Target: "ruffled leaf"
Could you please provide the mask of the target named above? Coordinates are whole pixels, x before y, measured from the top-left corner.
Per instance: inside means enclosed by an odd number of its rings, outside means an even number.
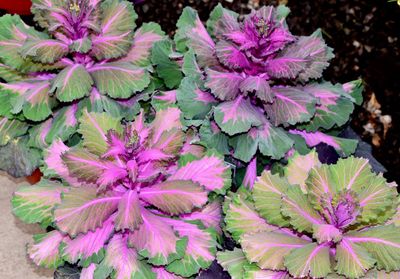
[[[243,93],[247,93],[250,94],[254,93],[257,98],[263,102],[268,103],[273,103],[275,94],[273,93],[269,84],[264,78],[257,76],[250,76],[248,77],[240,83],[240,89]]]
[[[0,116],[0,146],[3,146],[16,137],[24,135],[27,131],[29,127],[26,123],[19,121],[15,119],[10,120],[6,118],[1,118]]]
[[[91,77],[83,65],[79,64],[75,64],[66,68],[59,73],[52,81],[52,86],[50,90],[51,92],[55,92],[57,99],[63,102],[70,102],[74,100],[82,98],[89,95],[92,89],[93,81]]]
[[[119,203],[118,208],[118,212],[115,219],[115,224],[116,230],[121,230],[128,229],[131,231],[133,231],[139,227],[143,222],[138,195],[135,191],[128,190],[122,197]]]
[[[39,183],[33,186],[21,186],[14,194],[12,200],[13,213],[23,221],[27,223],[39,223],[50,224],[53,219],[52,212],[55,206],[61,203],[61,194],[67,191],[68,188],[57,182],[42,179]]]
[[[23,58],[31,57],[34,61],[43,63],[50,64],[54,63],[69,53],[69,46],[61,41],[50,39],[45,39],[41,40],[33,39],[35,40],[28,39],[22,46],[20,52]]]
[[[228,100],[234,100],[238,95],[240,93],[239,88],[241,84],[244,79],[240,74],[233,72],[222,72],[210,69],[206,70],[207,76],[205,87],[210,88],[212,93],[219,99],[223,101]]]
[[[28,252],[30,259],[36,264],[48,268],[56,268],[59,266],[63,265],[64,261],[62,259],[59,251],[59,247],[64,238],[64,237],[60,232],[56,231],[52,231],[44,234],[34,235],[34,244],[28,247]]]
[[[60,230],[67,233],[73,237],[80,233],[84,233],[102,226],[103,224],[117,208],[121,197],[109,195],[97,197],[96,193],[96,189],[90,188],[74,188],[63,195],[61,204],[55,209],[54,214],[55,223]]]
[[[224,270],[228,272],[232,279],[239,279],[243,278],[244,270],[244,265],[248,264],[248,262],[242,250],[235,247],[233,251],[228,251],[228,250],[220,252],[217,252],[217,257],[218,263],[222,266]]]

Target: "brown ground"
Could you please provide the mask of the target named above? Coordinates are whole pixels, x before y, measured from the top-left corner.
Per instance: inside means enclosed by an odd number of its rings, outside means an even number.
[[[53,271],[37,267],[30,261],[26,255],[26,244],[32,242],[32,235],[38,233],[42,233],[43,231],[38,225],[28,225],[23,223],[13,216],[11,212],[11,206],[10,201],[12,194],[21,182],[21,180],[16,180],[0,172],[0,240],[0,279],[46,279],[53,278]]]

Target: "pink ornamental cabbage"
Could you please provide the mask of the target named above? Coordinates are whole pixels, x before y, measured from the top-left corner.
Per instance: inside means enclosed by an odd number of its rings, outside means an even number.
[[[252,191],[244,190],[230,196],[226,202],[226,229],[241,246],[231,251],[218,252],[218,261],[231,275],[233,279],[240,278],[394,278],[400,275],[400,238],[398,196],[395,183],[387,183],[384,177],[372,172],[371,167],[366,159],[352,157],[341,159],[334,165],[324,165],[319,162],[316,153],[312,152],[302,157],[297,152],[284,170],[284,177],[266,170],[257,179]]]
[[[0,18],[0,78],[6,82],[0,82],[0,100],[2,104],[0,111],[0,117],[24,123],[30,134],[29,146],[41,149],[46,147],[58,137],[67,142],[77,129],[77,118],[81,113],[82,108],[100,112],[105,111],[116,116],[130,117],[138,106],[138,101],[144,96],[139,93],[149,86],[151,80],[147,69],[150,65],[149,57],[151,48],[154,42],[163,38],[164,34],[157,23],[144,23],[135,33],[137,15],[131,3],[124,0],[32,0],[32,10],[35,21],[45,31],[38,31],[28,26],[16,15],[5,15]],[[13,138],[16,136],[0,130],[0,138]]]
[[[253,159],[257,151],[271,159],[281,159],[292,148],[303,142],[312,147],[322,142],[332,146],[344,157],[353,153],[358,142],[339,138],[330,134],[331,130],[347,123],[355,103],[361,104],[360,81],[340,85],[318,80],[333,57],[332,50],[325,43],[319,30],[308,36],[294,36],[288,29],[285,19],[289,11],[286,7],[263,7],[246,15],[241,21],[237,14],[218,5],[211,14],[205,29],[196,11],[190,8],[185,8],[177,24],[178,29],[175,36],[176,50],[182,54],[174,52],[170,41],[160,41],[155,44],[152,57],[159,75],[172,85],[178,84],[182,75],[175,70],[180,67],[185,75],[176,93],[177,102],[189,124],[187,125],[201,125],[200,131],[201,139],[211,146],[218,146],[221,153],[232,154],[236,158],[248,163]]]
[[[24,221],[30,223],[37,222],[54,227],[49,233],[35,237],[35,244],[29,248],[30,258],[38,265],[55,268],[66,262],[83,266],[82,278],[105,278],[111,274],[113,278],[179,278],[192,276],[203,268],[207,268],[215,258],[216,248],[216,235],[220,230],[220,204],[214,193],[223,194],[230,185],[230,171],[220,156],[194,143],[196,139],[189,133],[184,134],[180,120],[180,111],[175,108],[168,108],[157,112],[153,121],[147,124],[142,113],[132,122],[122,126],[120,120],[103,113],[84,112],[80,122],[80,132],[83,138],[81,146],[68,147],[58,140],[47,150],[45,175],[52,180],[44,180],[38,185],[19,188],[12,200],[14,213]],[[53,178],[61,179],[62,184]]]

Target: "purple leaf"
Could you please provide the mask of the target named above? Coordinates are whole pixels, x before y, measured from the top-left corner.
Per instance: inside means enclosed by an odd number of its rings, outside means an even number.
[[[271,89],[269,83],[263,78],[259,76],[250,76],[248,77],[240,83],[240,89],[243,93],[247,93],[251,94],[254,93],[257,98],[263,102],[268,103],[273,103],[274,99],[274,94]]]
[[[30,259],[37,265],[42,266],[49,268],[55,268],[63,264],[63,261],[59,252],[59,246],[65,237],[58,231],[52,231],[45,234],[35,235],[34,237],[35,243],[28,247],[28,251]]]
[[[225,41],[221,41],[216,44],[216,54],[220,62],[229,68],[234,69],[241,69],[250,67],[250,63],[248,59],[244,53],[237,47],[235,45]]]
[[[140,206],[138,194],[134,191],[128,190],[122,197],[119,203],[118,208],[118,212],[115,219],[115,226],[116,230],[123,230],[128,229],[131,231],[133,231],[139,227],[143,222]]]
[[[221,72],[210,69],[206,70],[207,76],[207,80],[205,86],[211,89],[212,94],[216,97],[221,100],[231,100],[235,99],[240,92],[239,89],[240,85],[243,80],[243,78],[240,74],[236,73],[228,72]]]

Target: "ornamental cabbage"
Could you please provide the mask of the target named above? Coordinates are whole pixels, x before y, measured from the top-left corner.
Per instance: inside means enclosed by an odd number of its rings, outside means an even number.
[[[330,144],[341,156],[347,156],[353,153],[357,145],[357,141],[339,138],[333,131],[347,123],[356,103],[361,104],[361,85],[359,80],[342,85],[318,80],[333,57],[332,50],[325,44],[320,29],[309,36],[295,36],[289,32],[285,19],[289,12],[288,8],[281,6],[277,7],[265,6],[247,15],[241,20],[237,14],[218,5],[211,14],[206,27],[202,23],[196,11],[189,7],[185,8],[177,24],[178,28],[174,39],[176,48],[170,41],[165,40],[155,43],[152,59],[156,66],[158,75],[171,87],[179,86],[176,95],[177,102],[189,125],[200,125],[200,138],[211,146],[217,146],[220,152],[245,162],[255,160],[257,151],[271,159],[281,159],[294,147],[299,150],[301,145],[315,146],[321,143]]]
[[[6,15],[0,18],[0,78],[6,82],[0,82],[0,100],[2,104],[0,111],[0,122],[9,120],[5,126],[0,126],[1,147],[13,139],[29,132],[30,136],[29,142],[24,142],[23,147],[29,146],[44,149],[57,138],[68,141],[76,130],[79,116],[83,108],[93,111],[105,111],[113,115],[131,117],[138,108],[138,101],[145,97],[139,93],[149,86],[151,79],[148,71],[150,50],[153,43],[163,38],[164,34],[156,23],[143,24],[135,33],[137,15],[132,4],[124,0],[32,0],[32,10],[35,21],[45,31],[40,31],[28,26],[16,15]],[[10,130],[18,130],[23,126],[18,134],[12,133],[7,127],[14,125],[20,126]]]
[[[215,258],[217,233],[220,233],[221,209],[217,194],[223,194],[230,185],[230,170],[220,155],[195,143],[196,139],[190,131],[184,134],[180,120],[180,112],[176,107],[157,111],[152,123],[146,123],[143,112],[132,122],[122,125],[119,119],[104,113],[84,112],[80,122],[79,132],[83,138],[81,145],[69,148],[60,140],[55,141],[46,152],[44,172],[48,179],[42,180],[38,185],[22,187],[15,192],[12,202],[14,214],[27,223],[37,223],[54,228],[45,234],[34,236],[35,243],[29,247],[29,256],[38,265],[54,269],[66,262],[83,267],[81,278],[124,278],[176,278],[189,277],[208,267]]]
[[[241,246],[231,251],[223,251],[218,254],[218,262],[235,278],[394,278],[400,275],[400,236],[397,184],[387,182],[383,176],[372,172],[367,159],[351,157],[339,160],[335,165],[325,165],[320,163],[315,152],[303,156],[297,154],[291,158],[283,176],[265,171],[257,179],[251,192],[244,190],[230,196],[225,206],[226,216],[226,229]]]

